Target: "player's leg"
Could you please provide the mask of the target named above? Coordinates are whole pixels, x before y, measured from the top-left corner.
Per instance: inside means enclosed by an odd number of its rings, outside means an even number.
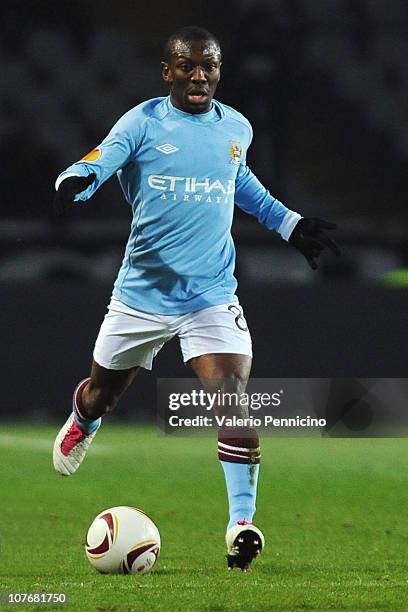
[[[102,324],[95,344],[93,364],[90,377],[83,380],[78,384],[74,392],[72,413],[58,434],[54,444],[53,460],[56,471],[64,475],[73,474],[79,467],[101,423],[101,417],[114,408],[135,377],[140,366],[151,370],[154,357],[169,337],[163,317],[157,317],[131,309],[112,298],[108,312]]]
[[[126,390],[131,385],[140,367],[135,367],[124,370],[114,370],[103,367],[93,360],[91,374],[90,378],[86,379],[88,384],[84,384],[81,394],[77,396],[77,408],[81,416],[90,421],[98,419],[115,408],[119,400]]]
[[[256,508],[256,499],[260,457],[259,437],[255,429],[248,427],[223,427],[218,430],[218,454],[225,476],[229,506],[229,521],[226,533],[228,568],[237,567],[246,571],[254,557],[261,552],[264,542],[263,534],[252,523]],[[230,394],[236,393],[240,398],[245,391],[251,368],[251,356],[237,354],[207,354],[192,359],[189,364],[200,379],[206,391],[213,393],[220,391],[223,398],[223,393]],[[239,403],[234,405],[222,403],[215,408],[218,415],[235,416],[239,418],[248,418],[248,407]]]
[[[73,395],[72,413],[58,434],[54,446],[53,458],[55,470],[64,475],[70,475],[76,471],[84,458],[88,449],[100,426],[102,416],[116,406],[120,398],[134,379],[139,368],[135,367],[125,370],[110,370],[101,366],[93,360],[91,376],[81,381],[77,386]]]
[[[240,304],[234,303],[212,307],[190,314],[183,322],[178,333],[185,362],[191,366],[207,390],[215,392],[219,389],[229,393],[244,393],[250,373],[252,357],[251,337]],[[255,507],[260,455],[258,433],[253,429],[224,427],[218,431],[219,458],[224,471],[228,495],[230,519],[226,534],[229,567],[235,566],[246,569],[257,552],[263,547],[264,541],[262,534],[255,526],[246,524],[252,523]],[[248,417],[248,407],[241,402],[234,406],[217,406],[218,415],[226,414],[244,418]]]
[[[256,430],[249,427],[231,427],[223,426],[218,429],[218,455],[225,474],[229,504],[229,515],[228,530],[239,521],[252,522],[256,507],[256,493],[259,465],[259,439]],[[211,393],[220,392],[220,398],[225,394],[237,394],[241,397],[245,391],[251,368],[251,357],[245,355],[229,354],[209,354],[192,359],[189,364],[200,379],[205,390]],[[224,402],[213,408],[219,416],[243,418],[248,418],[248,407],[239,403],[234,405]]]
[[[108,369],[103,367],[93,360],[91,372],[91,376],[81,381],[76,388],[73,397],[73,415],[76,422],[86,434],[90,434],[94,432],[99,428],[102,416],[115,408],[120,398],[133,381],[140,367],[135,367],[124,370],[116,370]]]

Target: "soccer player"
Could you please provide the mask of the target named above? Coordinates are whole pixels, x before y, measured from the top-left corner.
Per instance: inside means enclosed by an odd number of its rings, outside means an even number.
[[[56,204],[62,208],[77,200],[88,200],[109,177],[116,172],[126,200],[132,208],[133,218],[125,254],[95,346],[90,376],[79,383],[74,392],[72,413],[56,438],[53,457],[56,471],[68,476],[77,470],[101,423],[101,417],[114,408],[140,368],[151,369],[154,358],[165,342],[175,336],[179,337],[184,362],[192,368],[207,390],[243,394],[250,374],[252,351],[250,334],[235,292],[237,285],[234,275],[235,250],[230,231],[235,204],[288,241],[306,257],[312,268],[317,268],[315,259],[326,246],[338,255],[339,249],[323,230],[336,227],[319,219],[305,218],[287,208],[267,191],[246,165],[246,154],[252,139],[251,124],[240,113],[214,99],[221,69],[221,48],[214,34],[193,25],[177,31],[166,42],[161,74],[169,87],[169,96],[147,100],[129,111],[117,122],[99,146],[62,172],[56,182]],[[253,525],[260,457],[259,439],[256,431],[250,428],[222,428],[218,435],[218,454],[225,475],[230,517],[226,534],[228,567],[246,571],[264,545],[263,533]],[[247,407],[242,407],[242,416],[248,416]]]

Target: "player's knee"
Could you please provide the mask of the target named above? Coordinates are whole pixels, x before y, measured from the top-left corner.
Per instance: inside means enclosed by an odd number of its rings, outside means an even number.
[[[238,369],[229,370],[223,374],[218,390],[221,392],[219,403],[214,408],[215,412],[220,416],[234,416],[238,418],[248,418],[248,409],[246,402],[242,402],[240,398],[245,391],[249,375],[242,367]]]
[[[223,373],[222,380],[222,385],[225,391],[238,392],[244,392],[249,376],[249,372],[244,368],[240,368],[232,370]]]

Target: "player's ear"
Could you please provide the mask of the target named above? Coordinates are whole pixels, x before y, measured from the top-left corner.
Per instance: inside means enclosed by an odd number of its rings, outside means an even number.
[[[171,81],[170,76],[170,67],[168,63],[163,61],[161,61],[162,75],[163,80],[167,82],[169,82]]]

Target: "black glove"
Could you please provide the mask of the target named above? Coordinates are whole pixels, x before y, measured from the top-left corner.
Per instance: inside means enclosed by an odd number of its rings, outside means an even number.
[[[337,225],[318,218],[302,218],[298,222],[289,238],[289,242],[304,255],[313,270],[317,269],[317,264],[315,260],[326,247],[330,249],[336,256],[340,255],[341,251],[338,245],[331,239],[327,235],[323,230],[335,230]]]
[[[57,191],[54,197],[54,210],[58,217],[65,214],[69,207],[74,201],[75,196],[85,190],[96,180],[96,173],[90,173],[87,177],[73,176],[68,177],[61,182]]]

